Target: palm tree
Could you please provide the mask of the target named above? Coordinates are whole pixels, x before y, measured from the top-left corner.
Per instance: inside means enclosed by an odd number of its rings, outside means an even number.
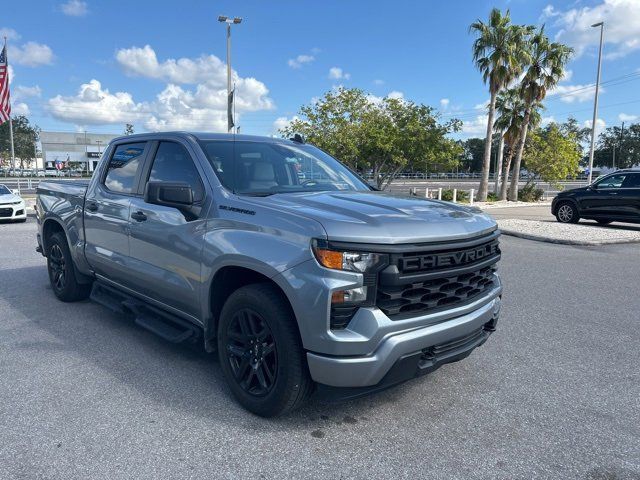
[[[545,35],[544,26],[533,35],[530,42],[530,60],[520,86],[520,94],[525,104],[524,116],[521,131],[519,136],[515,162],[509,192],[509,199],[514,201],[518,200],[518,185],[521,162],[528,129],[530,125],[532,112],[544,99],[548,90],[554,88],[562,77],[564,72],[564,68],[574,50],[563,44],[555,42],[550,42],[549,38]]]
[[[495,105],[497,94],[517,77],[527,63],[527,52],[525,38],[528,31],[526,27],[512,25],[508,9],[503,17],[499,9],[494,8],[490,13],[488,24],[478,20],[469,26],[469,31],[477,35],[472,47],[473,59],[476,66],[482,73],[483,81],[489,85],[490,99],[488,110],[488,119],[481,181],[478,192],[478,201],[485,201],[487,196],[491,153],[491,143],[495,110]]]
[[[513,157],[517,147],[524,119],[525,111],[525,104],[520,95],[520,88],[516,86],[505,90],[500,93],[496,101],[496,110],[498,114],[494,127],[496,131],[502,133],[502,139],[506,144],[508,148],[508,152],[506,162],[502,170],[502,174],[499,197],[500,200],[507,200],[507,190],[508,176]],[[532,108],[530,115],[530,125],[536,125],[540,122],[541,118],[538,108]]]

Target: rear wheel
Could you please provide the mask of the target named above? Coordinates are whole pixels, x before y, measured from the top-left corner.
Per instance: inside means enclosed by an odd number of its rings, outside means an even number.
[[[556,214],[557,221],[561,223],[577,223],[579,220],[579,214],[577,209],[572,203],[568,202],[562,202],[558,207]]]
[[[218,327],[218,351],[222,371],[234,395],[241,405],[255,414],[266,417],[281,415],[299,406],[309,397],[313,384],[308,372],[305,355],[298,333],[296,321],[289,306],[278,289],[268,284],[255,284],[240,288],[229,297],[222,310]]]
[[[85,299],[89,296],[90,290],[90,285],[78,283],[76,277],[70,251],[65,237],[61,232],[52,234],[48,241],[47,265],[50,282],[53,291],[57,298],[65,302],[71,302]]]

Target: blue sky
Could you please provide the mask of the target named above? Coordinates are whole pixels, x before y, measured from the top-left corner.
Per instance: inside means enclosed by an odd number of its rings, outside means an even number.
[[[469,1],[357,1],[353,0],[297,1],[146,1],[94,0],[22,1],[3,11],[0,28],[9,38],[9,60],[13,69],[12,92],[15,113],[28,113],[31,120],[45,130],[121,132],[128,121],[139,131],[176,129],[225,130],[225,31],[216,19],[219,14],[242,16],[244,21],[233,29],[233,64],[238,95],[238,122],[243,133],[271,134],[298,111],[299,107],[338,85],[361,88],[377,96],[395,95],[439,108],[445,120],[454,116],[465,121],[462,136],[483,136],[486,122],[482,105],[489,95],[472,63],[469,24],[478,18],[485,20],[491,8],[510,9],[514,23],[546,24],[548,34],[575,47],[576,54],[558,91],[546,100],[545,120],[564,121],[570,114],[586,125],[590,124],[596,68],[598,31],[588,25],[604,19],[606,27],[602,80],[606,82],[600,97],[599,126],[640,120],[640,0],[555,1],[551,0]]]

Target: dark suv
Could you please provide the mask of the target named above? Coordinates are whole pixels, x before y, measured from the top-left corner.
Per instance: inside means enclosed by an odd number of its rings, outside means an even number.
[[[615,221],[640,223],[640,169],[625,169],[603,176],[590,185],[559,193],[552,202],[552,214],[556,216],[557,220],[562,223],[576,223],[581,218],[596,220],[599,224],[607,224]]]

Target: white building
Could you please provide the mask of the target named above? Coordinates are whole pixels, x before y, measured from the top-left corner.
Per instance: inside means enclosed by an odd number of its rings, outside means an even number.
[[[77,163],[81,164],[82,169],[90,172],[94,170],[101,155],[110,141],[122,134],[103,134],[84,132],[54,132],[40,131],[40,140],[42,151],[42,164],[37,167],[49,169],[54,168],[56,160],[73,163]]]

